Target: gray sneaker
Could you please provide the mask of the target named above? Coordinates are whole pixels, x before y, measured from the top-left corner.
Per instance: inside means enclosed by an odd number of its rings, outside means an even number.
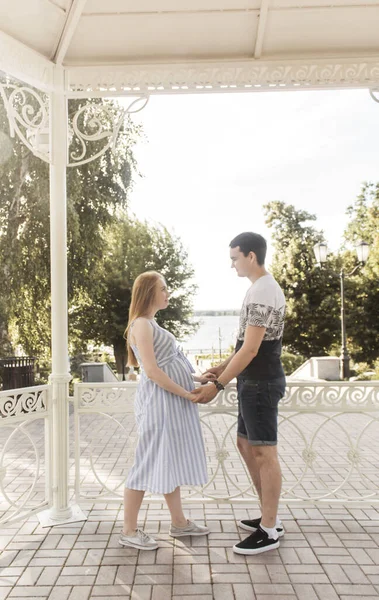
[[[118,541],[120,545],[124,546],[131,547],[141,550],[154,550],[158,548],[158,544],[155,539],[140,529],[137,529],[134,536],[128,536],[123,533],[121,533]]]
[[[171,524],[169,531],[169,535],[176,538],[192,535],[190,536],[201,536],[209,534],[210,530],[206,527],[197,525],[194,521],[187,520],[187,525],[184,527],[176,527]]]

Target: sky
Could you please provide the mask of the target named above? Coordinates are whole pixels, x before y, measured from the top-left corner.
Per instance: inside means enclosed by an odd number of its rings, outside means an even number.
[[[195,280],[199,288],[194,300],[194,309],[238,309],[250,282],[239,278],[230,267],[229,241],[243,231],[255,231],[265,236],[271,246],[270,231],[264,223],[263,205],[274,200],[292,204],[317,216],[314,225],[324,231],[330,248],[336,251],[342,241],[343,231],[347,221],[346,210],[360,192],[362,181],[379,181],[379,106],[370,96],[368,90],[340,90],[336,91],[298,91],[152,96],[144,109],[132,117],[134,121],[142,124],[146,139],[138,143],[135,153],[142,177],[138,177],[130,196],[130,209],[139,219],[147,219],[151,224],[161,223],[181,238],[195,271]],[[267,263],[271,264],[272,252],[269,248]]]

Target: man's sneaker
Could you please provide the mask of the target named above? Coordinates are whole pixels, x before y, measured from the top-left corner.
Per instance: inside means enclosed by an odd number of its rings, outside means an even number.
[[[177,538],[187,536],[189,535],[194,536],[201,536],[209,534],[209,528],[202,526],[197,525],[195,522],[187,520],[187,525],[184,527],[178,527],[171,525],[169,530],[169,534],[173,537]]]
[[[253,555],[265,552],[274,549],[278,548],[280,544],[279,539],[275,540],[269,537],[265,531],[259,527],[258,529],[244,540],[233,546],[233,551],[238,554],[249,555]]]
[[[238,526],[243,529],[248,531],[255,532],[260,526],[261,522],[261,518],[255,518],[257,519],[249,520],[243,520],[239,521]],[[275,527],[278,534],[278,537],[282,537],[284,534],[284,529],[282,523],[279,527]]]
[[[156,540],[142,530],[138,528],[134,536],[128,536],[123,533],[120,534],[119,540],[119,544],[123,546],[135,548],[141,550],[154,550],[158,548],[158,544]]]

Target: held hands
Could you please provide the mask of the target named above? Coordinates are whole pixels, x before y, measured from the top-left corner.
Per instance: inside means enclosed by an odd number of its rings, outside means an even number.
[[[202,377],[206,377],[208,381],[212,381],[213,379],[217,379],[222,373],[224,371],[224,367],[220,365],[211,368],[202,374]]]
[[[192,402],[196,403],[207,404],[215,398],[218,393],[217,387],[210,382],[208,384],[196,389],[192,391],[189,398]]]
[[[217,396],[218,392],[217,388],[213,385],[203,385],[210,383],[217,378],[223,372],[224,368],[220,364],[219,366],[210,368],[199,377],[195,379],[202,384],[202,387],[194,390],[187,395],[186,398],[191,401],[195,403],[205,404],[210,402]]]
[[[205,404],[209,402],[216,396],[218,392],[214,385],[206,385],[195,389],[185,395],[186,399],[194,403],[198,403]]]
[[[205,384],[212,380],[216,379],[216,377],[213,373],[205,372],[205,373],[198,377],[197,379],[201,384]]]
[[[220,366],[216,367],[214,367],[209,369],[200,376],[199,376],[195,379],[203,385],[218,378],[218,376],[222,373],[224,369]]]

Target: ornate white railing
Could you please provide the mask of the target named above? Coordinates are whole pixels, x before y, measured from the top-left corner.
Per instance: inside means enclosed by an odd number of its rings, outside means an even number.
[[[289,382],[285,397],[280,403],[279,416],[279,450],[283,472],[282,500],[328,501],[348,502],[362,500],[379,501],[379,476],[377,465],[379,450],[379,382]],[[133,401],[136,390],[136,383],[102,384],[76,384],[74,403],[75,432],[76,488],[77,500],[121,500],[125,478],[132,463],[137,436],[133,416]],[[250,502],[256,495],[236,446],[237,395],[235,385],[230,385],[211,404],[199,406],[206,448],[209,471],[209,482],[201,488],[185,488],[182,495],[186,501]]]
[[[46,385],[0,392],[0,524],[28,518],[30,515],[48,507],[50,503],[50,464],[48,446],[49,441],[50,413],[50,387]]]

